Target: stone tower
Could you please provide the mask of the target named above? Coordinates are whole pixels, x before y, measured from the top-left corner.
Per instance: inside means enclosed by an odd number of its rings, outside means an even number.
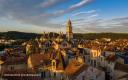
[[[70,18],[67,23],[66,30],[66,36],[68,40],[68,41],[72,39],[73,39],[73,38],[72,25]]]

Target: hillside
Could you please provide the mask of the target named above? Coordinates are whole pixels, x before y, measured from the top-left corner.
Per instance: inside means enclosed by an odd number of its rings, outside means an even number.
[[[13,31],[9,31],[7,32],[1,32],[0,34],[0,38],[11,39],[23,39],[27,40],[35,38],[41,35],[34,33],[29,33],[21,32]]]
[[[87,33],[83,34],[79,33],[75,33],[74,36],[74,38],[81,39],[81,38],[84,39],[92,39],[90,40],[95,39],[105,38],[118,39],[128,39],[128,33]],[[20,32],[14,31],[11,31],[7,32],[0,32],[0,38],[11,39],[23,39],[27,40],[37,38],[35,37],[40,37],[41,35],[42,34],[30,33]],[[51,31],[50,35],[52,36],[53,31],[52,33]],[[57,36],[57,33],[56,34]]]
[[[83,34],[78,33],[74,34],[74,37],[80,39],[80,38],[87,39],[91,40],[94,39],[106,38],[110,38],[114,40],[117,39],[128,39],[128,33],[91,33]]]

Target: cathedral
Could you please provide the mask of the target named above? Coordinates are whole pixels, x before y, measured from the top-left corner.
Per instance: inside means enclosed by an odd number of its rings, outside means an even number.
[[[26,45],[26,53],[28,57],[28,59],[27,64],[29,69],[35,70],[36,67],[38,69],[35,71],[39,72],[41,71],[42,76],[43,74],[43,78],[48,78],[50,76],[55,76],[61,80],[60,78],[62,78],[66,80],[68,73],[73,71],[70,71],[71,68],[72,70],[72,66],[74,67],[73,69],[77,67],[79,68],[77,69],[81,68],[81,65],[83,66],[84,62],[84,57],[86,56],[81,56],[79,55],[83,55],[84,51],[85,50],[81,48],[83,47],[79,47],[80,43],[76,40],[73,38],[72,23],[70,19],[69,19],[66,26],[66,34],[63,34],[63,32],[55,33],[44,33],[40,38],[36,38],[35,40],[28,41],[30,42]],[[77,62],[79,65],[76,66]],[[75,73],[77,72],[72,72]],[[59,75],[61,76],[58,76]]]
[[[72,41],[73,41],[73,37],[72,24],[71,20],[69,19],[66,26],[66,33],[64,36],[63,32],[59,32],[57,35],[57,33],[53,33],[51,32],[47,33],[43,32],[45,33],[39,38],[34,39],[36,40],[31,41],[30,40],[26,46],[26,52],[27,54],[31,54],[40,52],[40,48],[42,50],[43,49],[47,50],[47,48],[48,48],[52,45],[53,46],[54,44],[56,49],[57,48],[58,50],[57,46],[62,45],[61,47],[63,47],[64,49],[64,47],[68,48],[71,47],[71,44],[67,42]],[[66,45],[68,46],[65,46]]]

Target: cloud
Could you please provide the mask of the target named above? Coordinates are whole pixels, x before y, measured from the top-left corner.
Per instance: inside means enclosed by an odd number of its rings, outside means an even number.
[[[65,26],[66,24],[64,22],[64,25],[59,23],[52,23],[53,20],[57,22],[61,21],[61,19],[56,19],[59,18],[60,18],[69,13],[73,12],[73,11],[78,9],[84,6],[86,6],[91,2],[95,0],[79,0],[79,2],[77,3],[71,4],[67,6],[65,6],[65,9],[60,8],[60,9],[55,7],[59,5],[61,5],[68,4],[62,2],[71,2],[68,0],[0,0],[0,21],[1,19],[1,18],[5,18],[11,21],[11,20],[14,21],[18,22],[22,24],[22,23],[30,25],[38,26],[38,29],[51,30],[55,31],[58,30],[65,30]],[[116,30],[117,32],[121,31],[128,32],[125,30],[128,30],[127,28],[128,24],[128,17],[119,17],[106,20],[99,16],[103,15],[97,12],[97,10],[91,9],[93,10],[79,12],[73,13],[65,17],[69,18],[70,17],[72,21],[73,25],[73,28],[75,32],[82,32],[80,31],[87,32],[92,31],[96,32],[100,32],[109,31],[109,32],[114,31]],[[65,22],[67,20],[64,19],[63,21]],[[51,7],[54,8],[52,11]],[[21,28],[17,28],[16,30],[20,29]],[[35,27],[34,28],[32,31],[34,31]],[[7,28],[3,29],[6,30],[6,29]]]
[[[56,4],[67,0],[45,0],[40,4],[38,5],[39,7],[44,8],[50,7],[55,5]]]
[[[80,14],[80,16],[83,15],[91,14],[96,13],[96,10],[91,10],[89,11],[85,12],[87,11],[83,12],[78,12],[74,14],[73,13],[71,17],[79,16]]]
[[[88,30],[92,30],[92,32],[99,32],[97,33],[104,32],[109,32],[122,33],[127,33],[128,27],[121,27],[123,28],[119,27],[116,27],[112,28],[114,27],[104,28],[88,28],[90,27],[84,29]]]
[[[81,8],[81,7],[86,5],[90,3],[90,2],[94,0],[81,0],[81,1],[73,5],[72,5],[66,9],[64,10],[60,10],[52,14],[57,15],[61,15],[75,10],[76,9]]]
[[[76,33],[86,33],[84,32],[89,33],[87,32],[92,32],[92,31],[85,29],[80,28],[76,28],[72,30]]]
[[[72,22],[74,25],[75,26],[82,26],[86,25],[86,26],[90,24],[93,25],[91,24],[95,25],[96,22],[100,21],[99,16],[99,15],[96,10],[92,10],[84,12],[76,13],[74,17],[72,17]],[[85,15],[85,13],[86,13],[86,14]],[[73,15],[74,15],[74,14],[73,13]],[[83,16],[83,14],[84,14],[84,15]]]
[[[88,16],[88,18],[92,18],[100,16],[98,14],[94,14],[90,16]]]
[[[60,4],[65,1],[69,1],[67,0],[32,0],[34,1],[28,0],[0,0],[1,1],[0,6],[1,6],[0,9],[0,17],[4,17],[14,20],[19,21],[23,23],[36,25],[41,26],[46,26],[51,27],[47,25],[50,24],[51,24],[50,21],[58,17],[60,17],[81,7],[86,5],[91,1],[93,0],[82,0],[79,2],[75,4],[69,6],[67,9],[63,10],[54,10],[50,12],[48,12],[46,11],[52,9],[50,8],[51,6]],[[37,7],[35,6],[40,5],[40,7]]]
[[[93,0],[82,0],[82,1],[69,7],[69,10],[75,9],[87,4]]]
[[[127,32],[128,28],[127,25],[128,27],[128,18],[127,17],[123,17],[121,18],[115,18],[106,20],[102,19],[98,21],[93,21],[89,23],[88,23],[88,27],[85,27],[85,29],[94,31],[99,32]],[[83,25],[86,26],[87,26],[87,25]]]
[[[75,31],[80,32],[127,32],[128,28],[127,25],[128,27],[128,19],[127,15],[126,17],[116,17],[111,19],[107,19],[100,17],[100,15],[95,9],[95,12],[87,15],[83,15],[84,14],[87,12],[81,13],[82,12],[74,14],[76,15],[75,17],[74,15],[75,20],[74,18],[72,21]],[[79,17],[78,20],[76,17],[75,19],[76,16]],[[81,16],[82,14],[82,17],[79,16]]]

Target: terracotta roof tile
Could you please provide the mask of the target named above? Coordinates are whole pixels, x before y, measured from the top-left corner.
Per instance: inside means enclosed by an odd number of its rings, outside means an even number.
[[[65,70],[65,74],[71,78],[72,78],[78,75],[86,69],[89,67],[83,63],[79,63],[79,62],[75,60],[69,64]]]
[[[32,65],[32,67],[36,67],[41,65],[42,63],[50,61],[50,54],[33,54],[29,56],[28,61],[29,62],[30,61]]]

